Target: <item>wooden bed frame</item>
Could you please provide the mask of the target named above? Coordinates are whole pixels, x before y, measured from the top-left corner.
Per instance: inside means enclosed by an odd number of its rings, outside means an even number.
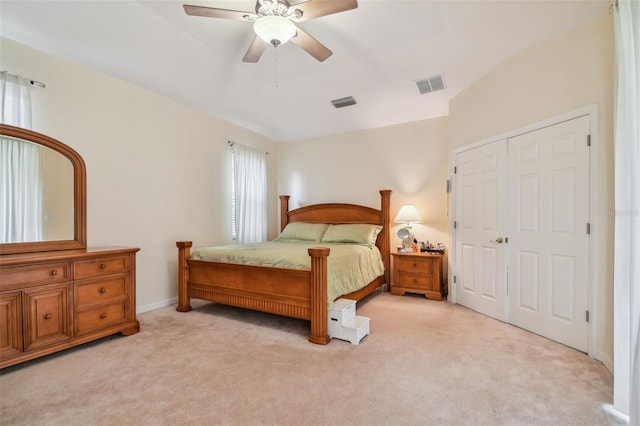
[[[177,311],[186,312],[191,310],[190,297],[311,321],[309,341],[318,344],[328,344],[331,339],[328,335],[327,286],[327,258],[331,251],[325,247],[310,248],[311,270],[301,270],[194,260],[190,259],[191,241],[178,241],[178,302]],[[383,225],[376,243],[382,255],[385,272],[362,289],[341,297],[360,300],[384,284],[390,284],[390,202],[391,190],[381,190],[381,210],[351,204],[329,203],[306,206],[289,211],[289,196],[280,196],[281,216],[281,230],[290,222],[328,223],[333,224],[364,223]]]

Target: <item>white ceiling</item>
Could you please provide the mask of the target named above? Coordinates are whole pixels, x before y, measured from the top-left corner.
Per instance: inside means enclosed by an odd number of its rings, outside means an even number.
[[[254,11],[255,0],[116,1],[0,0],[0,35],[93,68],[200,109],[281,142],[313,138],[355,130],[378,127],[447,115],[449,100],[508,57],[533,44],[603,15],[609,6],[609,0],[516,0],[506,1],[359,0],[357,9],[302,22],[298,25],[333,51],[333,55],[321,64],[293,43],[267,49],[257,64],[243,63],[242,58],[254,37],[251,23],[185,15],[182,4],[190,4],[239,10]],[[415,81],[443,73],[448,88],[442,91],[420,96]],[[329,101],[352,95],[358,104],[336,110]]]

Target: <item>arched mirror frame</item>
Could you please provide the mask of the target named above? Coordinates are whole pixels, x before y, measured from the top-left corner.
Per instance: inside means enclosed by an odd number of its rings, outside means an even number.
[[[63,155],[70,160],[73,166],[74,196],[74,239],[70,240],[44,241],[9,243],[0,244],[0,254],[7,254],[82,249],[86,249],[86,167],[83,159],[76,151],[63,143],[48,136],[26,129],[3,124],[0,124],[0,135],[17,138],[47,147]]]

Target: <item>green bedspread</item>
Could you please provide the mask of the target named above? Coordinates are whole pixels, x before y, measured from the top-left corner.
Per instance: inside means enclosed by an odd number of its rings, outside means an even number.
[[[310,270],[310,258],[307,249],[311,247],[326,247],[330,249],[330,254],[327,261],[328,301],[329,308],[333,307],[333,301],[342,295],[350,293],[365,286],[375,278],[384,274],[384,267],[378,247],[358,244],[334,244],[268,241],[270,242],[238,245],[239,244],[207,247],[194,250],[191,255],[191,259],[276,267],[295,269]]]

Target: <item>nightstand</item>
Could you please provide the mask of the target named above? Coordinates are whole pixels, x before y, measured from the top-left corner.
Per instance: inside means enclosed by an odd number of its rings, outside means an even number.
[[[393,259],[393,280],[391,290],[391,294],[404,296],[405,292],[423,294],[429,299],[440,300],[445,296],[443,282],[443,254],[426,252],[424,253],[392,253]]]

